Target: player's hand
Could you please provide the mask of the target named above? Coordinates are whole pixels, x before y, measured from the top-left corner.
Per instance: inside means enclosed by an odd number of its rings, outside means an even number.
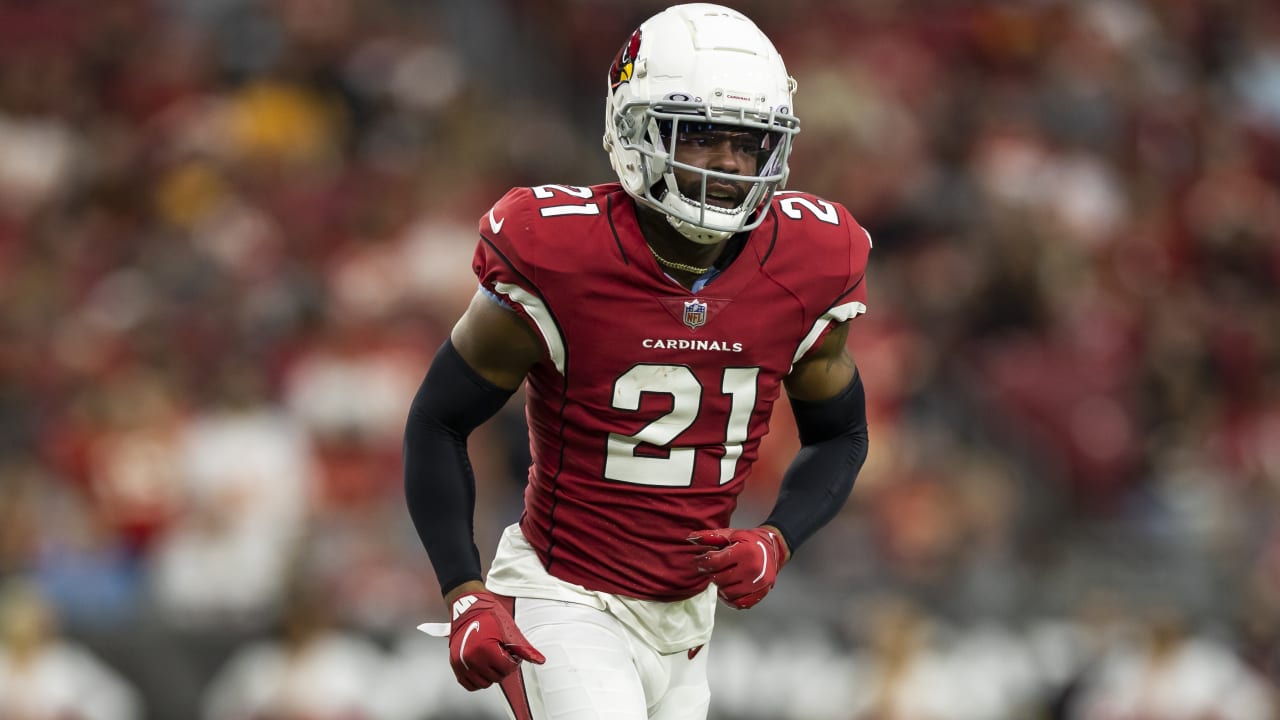
[[[539,651],[533,648],[517,627],[511,615],[494,594],[484,591],[467,592],[453,601],[453,616],[449,637],[450,662],[458,682],[469,691],[485,688],[501,680],[518,668],[522,659],[541,665],[546,659]]]
[[[785,543],[776,531],[766,527],[749,529],[718,529],[695,532],[688,539],[692,542],[718,549],[709,550],[696,558],[696,566],[699,572],[710,575],[712,581],[716,583],[719,597],[728,604],[739,609],[750,608],[763,599],[773,586],[778,572],[786,557]]]

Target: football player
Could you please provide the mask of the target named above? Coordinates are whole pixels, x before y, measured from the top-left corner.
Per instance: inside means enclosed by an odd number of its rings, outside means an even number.
[[[707,656],[717,598],[734,608],[747,609],[764,599],[792,553],[840,510],[865,459],[868,445],[863,385],[846,347],[848,322],[864,310],[868,235],[841,205],[802,192],[782,191],[799,122],[791,103],[796,86],[770,40],[744,14],[715,4],[670,7],[644,22],[626,41],[609,70],[604,143],[619,182],[589,187],[553,184],[511,190],[481,218],[473,266],[480,288],[434,359],[412,406],[405,434],[404,461],[407,504],[451,610],[450,660],[458,682],[471,691],[499,682],[514,718],[702,719],[708,712]],[[474,483],[467,454],[467,434],[496,413],[521,383],[527,383],[526,409],[532,455],[522,520],[505,530],[486,578],[473,539]],[[782,387],[792,406],[803,446],[785,474],[773,511],[757,527],[728,527]]]

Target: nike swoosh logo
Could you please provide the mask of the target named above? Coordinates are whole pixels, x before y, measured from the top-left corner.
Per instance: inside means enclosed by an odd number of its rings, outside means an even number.
[[[465,631],[459,647],[459,657],[465,669],[470,669],[468,664],[465,659],[465,648],[470,636],[481,628],[478,620],[472,622]]]
[[[505,218],[500,220],[496,219],[492,209],[489,210],[488,217],[490,225],[494,234],[500,233],[502,227],[505,222]]]
[[[756,542],[762,553],[762,560],[763,558],[762,568],[759,575],[751,581],[754,583],[757,582],[763,578],[767,570],[769,556],[768,555],[768,550],[762,541],[758,541]]]

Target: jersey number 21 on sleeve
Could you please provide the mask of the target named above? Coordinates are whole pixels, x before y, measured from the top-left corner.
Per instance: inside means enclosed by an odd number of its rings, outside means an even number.
[[[575,198],[590,199],[592,195],[592,189],[587,187],[552,184],[538,186],[531,188],[536,199],[552,199],[558,193]],[[597,202],[586,202],[578,204],[574,203],[548,206],[540,208],[539,212],[542,217],[551,217],[569,215],[598,215],[600,211]]]

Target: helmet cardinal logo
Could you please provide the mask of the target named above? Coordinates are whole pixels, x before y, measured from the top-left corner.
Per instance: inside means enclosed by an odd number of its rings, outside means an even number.
[[[622,84],[630,81],[634,71],[634,64],[637,57],[641,42],[641,30],[637,29],[630,37],[628,41],[620,50],[611,67],[610,74],[611,89],[616,89]]]

